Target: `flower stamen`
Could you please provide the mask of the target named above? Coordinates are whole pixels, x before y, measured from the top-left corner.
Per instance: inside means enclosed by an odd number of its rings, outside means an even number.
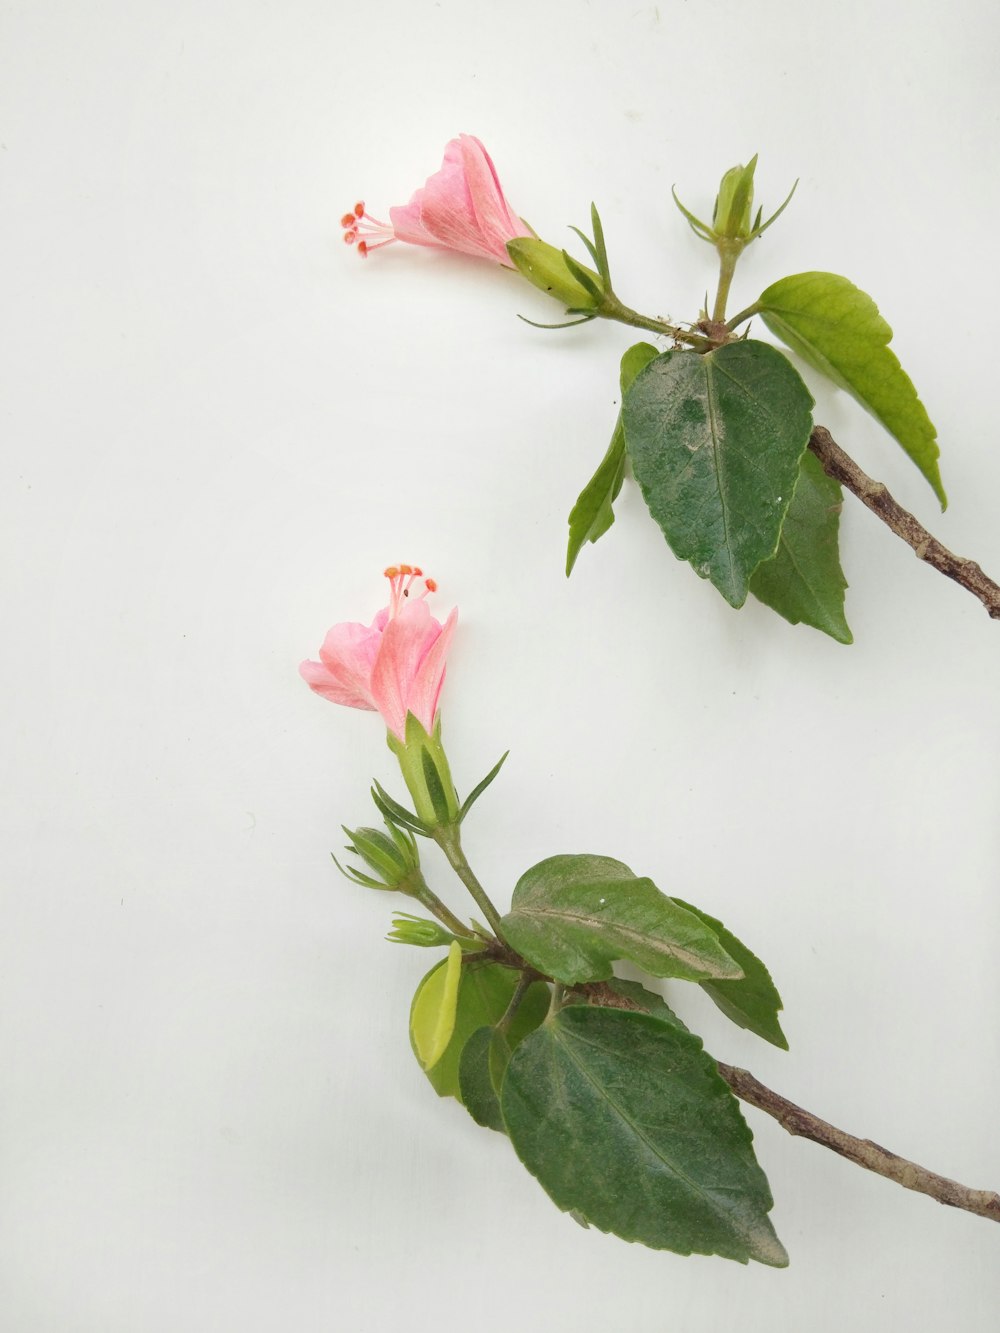
[[[359,201],[354,206],[353,210],[344,214],[341,219],[344,243],[357,246],[360,257],[366,257],[369,251],[391,243],[397,239],[392,225],[375,218],[367,212],[363,201]]]
[[[422,568],[407,564],[388,566],[384,571],[384,575],[390,582],[390,600],[389,609],[390,619],[394,618],[399,612],[405,600],[410,597],[412,588],[418,580],[423,579],[424,588],[418,595],[418,599],[423,599],[430,593],[437,591],[437,582],[431,578],[424,578]]]

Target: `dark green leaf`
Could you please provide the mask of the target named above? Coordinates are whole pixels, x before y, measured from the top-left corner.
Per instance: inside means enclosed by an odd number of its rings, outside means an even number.
[[[459,1064],[461,1098],[473,1119],[479,1124],[502,1133],[506,1132],[500,1108],[500,1102],[491,1067],[491,1056],[495,1042],[503,1043],[503,1038],[492,1027],[482,1027],[472,1034],[462,1051]]]
[[[943,509],[947,503],[939,471],[936,432],[910,380],[888,345],[893,333],[872,298],[842,276],[822,272],[807,272],[782,279],[767,288],[757,303],[762,317],[770,330],[803,359],[849,393],[888,430],[915,463],[935,491]]]
[[[597,995],[588,996],[578,991],[568,992],[565,1003],[590,1003],[612,1008],[637,1008],[684,1031],[688,1031],[687,1027],[659,993],[650,990],[638,982],[613,977],[609,981],[597,984],[602,988]],[[617,1004],[617,998],[625,999],[628,1004]]]
[[[710,978],[738,978],[742,971],[721,946],[713,931],[663,893],[647,878],[637,878],[625,864],[607,857],[588,855],[560,855],[546,859],[525,872],[514,889],[511,912],[502,921],[504,939],[539,971],[568,984],[611,978],[613,960],[627,959],[654,976],[702,980]]]
[[[623,401],[622,412],[628,454],[648,507],[678,558],[689,561],[700,576],[709,578],[731,605],[741,607],[748,594],[750,576],[760,563],[774,555],[812,425],[812,399],[794,367],[775,347],[745,339],[703,355],[687,351],[664,353],[640,372]]]
[[[594,475],[581,493],[569,516],[569,536],[565,574],[570,574],[583,544],[588,541],[595,542],[614,524],[613,502],[620,492],[626,465],[625,441],[620,412],[608,450]],[[658,350],[648,343],[640,342],[627,350],[622,357],[620,372],[621,393],[625,393],[640,370],[659,355]]]
[[[744,1263],[751,1259],[779,1268],[789,1261],[767,1215],[773,1203],[766,1179],[753,1154],[752,1137],[734,1097],[698,1038],[643,1013],[575,1005],[561,1009],[523,1042],[513,1056],[502,1088],[502,1111],[515,1151],[560,1209],[575,1211],[597,1228],[646,1245],[683,1254],[715,1254]]]
[[[702,986],[723,1013],[739,1026],[747,1029],[782,1049],[789,1049],[778,1019],[778,1013],[783,1007],[780,996],[764,963],[719,921],[700,909],[680,900],[675,900],[699,918],[715,932],[726,950],[742,968],[744,975],[739,980],[701,982]]]
[[[452,1096],[461,1101],[459,1066],[462,1051],[470,1036],[480,1027],[496,1025],[507,1011],[519,978],[517,971],[494,964],[473,963],[462,967],[452,1038],[439,1060],[426,1074],[439,1096]],[[548,1009],[550,996],[548,986],[539,982],[532,986],[525,996],[511,1025],[509,1038],[514,1044],[543,1021]],[[421,987],[444,965],[443,961],[423,979]]]
[[[807,450],[801,461],[799,478],[781,532],[777,553],[758,567],[751,576],[750,589],[754,596],[793,624],[804,623],[820,630],[842,643],[852,644],[853,637],[844,615],[844,594],[847,584],[840,565],[838,543],[839,518],[843,495],[840,485],[824,471],[818,460]]]

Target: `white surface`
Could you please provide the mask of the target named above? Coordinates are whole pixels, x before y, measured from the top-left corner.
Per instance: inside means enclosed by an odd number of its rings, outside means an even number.
[[[948,514],[896,448],[844,397],[821,390],[817,416],[951,546],[998,571],[995,349],[998,90],[992,3],[544,3],[59,3],[7,4],[2,81],[5,594],[8,799],[2,974],[0,1322],[13,1333],[175,1333],[505,1329],[790,1330],[993,1330],[1000,1291],[1000,1230],[873,1178],[748,1111],[792,1263],[786,1272],[649,1252],[576,1227],[552,1207],[503,1142],[433,1096],[407,1050],[406,1006],[429,957],[382,943],[392,903],[341,881],[328,860],[341,824],[368,821],[367,781],[396,781],[377,721],[314,698],[295,675],[330,623],[374,613],[387,561],[420,560],[462,614],[443,710],[456,781],[466,789],[510,746],[509,766],[468,827],[468,851],[500,899],[527,864],[558,850],[607,852],[722,917],[765,956],[784,994],[788,1055],[735,1030],[698,994],[671,993],[713,1050],[828,1118],[974,1186],[1000,1185],[995,1126],[998,1085],[998,632],[976,602],[923,566],[849,498],[842,527],[855,646],[846,650],[753,604],[737,615],[672,557],[629,483],[613,531],[562,578],[566,512],[608,441],[625,328],[539,333],[514,317],[559,318],[542,297],[494,267],[396,246],[362,263],[339,242],[338,216],[360,196],[377,212],[409,198],[459,130],[485,139],[515,207],[558,244],[600,203],[619,291],[641,309],[688,318],[713,280],[711,257],[675,213],[668,190],[706,210],[722,170],[760,150],[759,198],[774,207],[799,175],[795,204],[742,264],[733,309],[780,275],[817,267],[845,273],[876,296],[941,434]]]

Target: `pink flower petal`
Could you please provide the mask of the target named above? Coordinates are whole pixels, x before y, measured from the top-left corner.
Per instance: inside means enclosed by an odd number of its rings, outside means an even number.
[[[412,197],[407,205],[390,209],[390,217],[397,240],[451,249],[477,257],[494,259],[509,265],[506,243],[515,237],[531,234],[506,202],[494,165],[482,143],[473,136],[464,134],[447,145],[442,166]]]
[[[445,624],[423,659],[413,680],[407,702],[407,711],[412,712],[427,732],[432,730],[446,670],[446,659],[457,622],[457,608],[452,610]]]
[[[369,686],[372,671],[382,637],[381,629],[388,617],[388,609],[378,615],[370,628],[355,622],[337,624],[329,630],[320,649],[320,662],[325,671],[323,695],[348,706],[370,709],[375,707]]]
[[[406,713],[411,710],[410,698],[423,661],[441,633],[441,626],[431,615],[425,601],[418,599],[406,604],[385,628],[370,680],[371,697],[390,730],[400,739],[404,738]]]
[[[322,663],[308,660],[302,662],[299,667],[299,673],[313,691],[332,702],[375,712],[375,706],[368,696],[363,696],[351,689],[344,686]]]

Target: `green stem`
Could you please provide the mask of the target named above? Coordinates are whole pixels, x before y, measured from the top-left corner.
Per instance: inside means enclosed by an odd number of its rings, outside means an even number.
[[[737,314],[727,322],[727,327],[731,332],[758,313],[761,307],[759,303],[755,303]]]
[[[497,1030],[502,1034],[506,1035],[510,1027],[523,999],[535,978],[534,974],[527,972],[523,972],[520,976],[515,990],[507,1009],[497,1025]]]
[[[716,243],[720,259],[720,269],[719,282],[712,317],[713,323],[723,323],[725,319],[725,311],[732,280],[738,260],[744,246],[742,241],[720,240]]]
[[[460,836],[457,825],[437,826],[433,835],[457,875],[473,897],[497,937],[502,939],[501,917],[472,870],[461,846]]]
[[[415,895],[419,902],[441,921],[453,934],[468,938],[478,938],[475,931],[465,925],[426,884],[422,883],[417,889]]]
[[[687,332],[668,322],[642,315],[626,306],[613,294],[609,292],[605,296],[597,313],[602,317],[631,326],[667,336],[678,342],[685,343],[693,347],[705,349],[710,345],[708,340],[700,335]]]

